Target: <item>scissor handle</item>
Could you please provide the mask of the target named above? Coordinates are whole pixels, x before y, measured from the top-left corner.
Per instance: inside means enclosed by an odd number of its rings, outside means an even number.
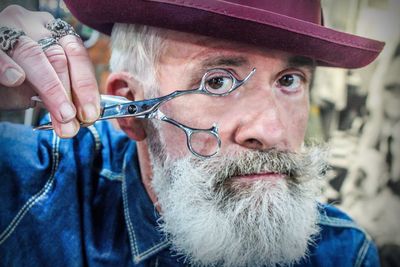
[[[209,158],[215,155],[219,152],[221,145],[221,140],[218,133],[218,126],[214,123],[212,127],[207,129],[202,129],[192,128],[183,124],[180,123],[164,115],[164,116],[160,117],[161,120],[169,123],[177,127],[183,131],[186,137],[187,145],[187,146],[191,153],[199,157],[204,158]],[[212,154],[202,154],[193,147],[192,140],[193,136],[200,133],[204,133],[209,135],[213,137],[216,141],[216,147]]]

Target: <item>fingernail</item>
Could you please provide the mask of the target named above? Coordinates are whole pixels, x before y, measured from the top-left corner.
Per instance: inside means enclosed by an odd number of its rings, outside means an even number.
[[[73,107],[69,103],[65,102],[60,107],[60,111],[62,119],[64,122],[69,120],[75,117],[75,111]]]
[[[9,84],[12,85],[18,82],[23,76],[23,74],[17,70],[13,68],[7,68],[5,72],[5,76]]]
[[[73,137],[76,133],[78,129],[77,123],[76,124],[75,120],[74,120],[64,124],[61,124],[61,134],[63,138]]]
[[[98,110],[95,105],[94,105],[90,103],[85,105],[84,105],[83,109],[84,117],[85,118],[83,118],[85,122],[91,122],[95,121],[98,117],[99,116],[98,111]]]

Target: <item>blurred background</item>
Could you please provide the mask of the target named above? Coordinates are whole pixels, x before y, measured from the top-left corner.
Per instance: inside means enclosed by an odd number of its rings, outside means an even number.
[[[387,42],[385,49],[374,63],[365,68],[354,70],[346,70],[330,68],[321,68],[317,69],[311,95],[310,121],[307,136],[307,143],[327,143],[330,149],[329,163],[331,167],[327,174],[322,201],[334,204],[350,214],[356,222],[366,229],[378,246],[382,266],[400,266],[400,0],[322,0],[325,24],[336,29]],[[79,23],[70,13],[61,0],[0,0],[0,10],[11,4],[18,4],[28,9],[46,11],[71,23],[83,39],[94,64],[101,92],[105,91],[104,85],[108,74],[108,62],[110,54],[108,37],[95,31],[88,27]],[[44,111],[36,109],[30,109],[26,111],[0,111],[0,121],[10,121],[34,126]]]

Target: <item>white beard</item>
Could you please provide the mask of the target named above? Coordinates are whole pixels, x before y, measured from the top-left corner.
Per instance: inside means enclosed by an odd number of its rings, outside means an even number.
[[[320,179],[325,167],[322,157],[322,150],[315,148],[307,152],[296,154],[281,153],[277,151],[263,152],[250,151],[241,154],[221,155],[205,160],[192,157],[176,160],[169,160],[165,155],[153,157],[153,179],[152,184],[162,210],[162,220],[160,220],[160,228],[171,243],[176,254],[182,256],[187,263],[197,266],[271,266],[296,263],[307,256],[309,246],[313,244],[313,239],[319,231],[317,224],[318,212],[316,199],[320,192]],[[292,174],[285,178],[274,181],[258,180],[244,183],[230,179],[231,176],[253,173],[261,171],[269,171]]]

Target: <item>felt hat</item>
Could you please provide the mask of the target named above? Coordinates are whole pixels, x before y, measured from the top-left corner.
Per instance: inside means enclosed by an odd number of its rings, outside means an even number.
[[[319,0],[119,0],[115,1],[105,0],[64,0],[71,12],[83,23],[103,33],[110,34],[114,23],[130,23],[147,25],[203,35],[253,44],[259,46],[314,58],[318,65],[347,68],[358,68],[367,65],[377,57],[383,48],[384,43],[366,38],[334,30],[323,26],[322,11]]]

